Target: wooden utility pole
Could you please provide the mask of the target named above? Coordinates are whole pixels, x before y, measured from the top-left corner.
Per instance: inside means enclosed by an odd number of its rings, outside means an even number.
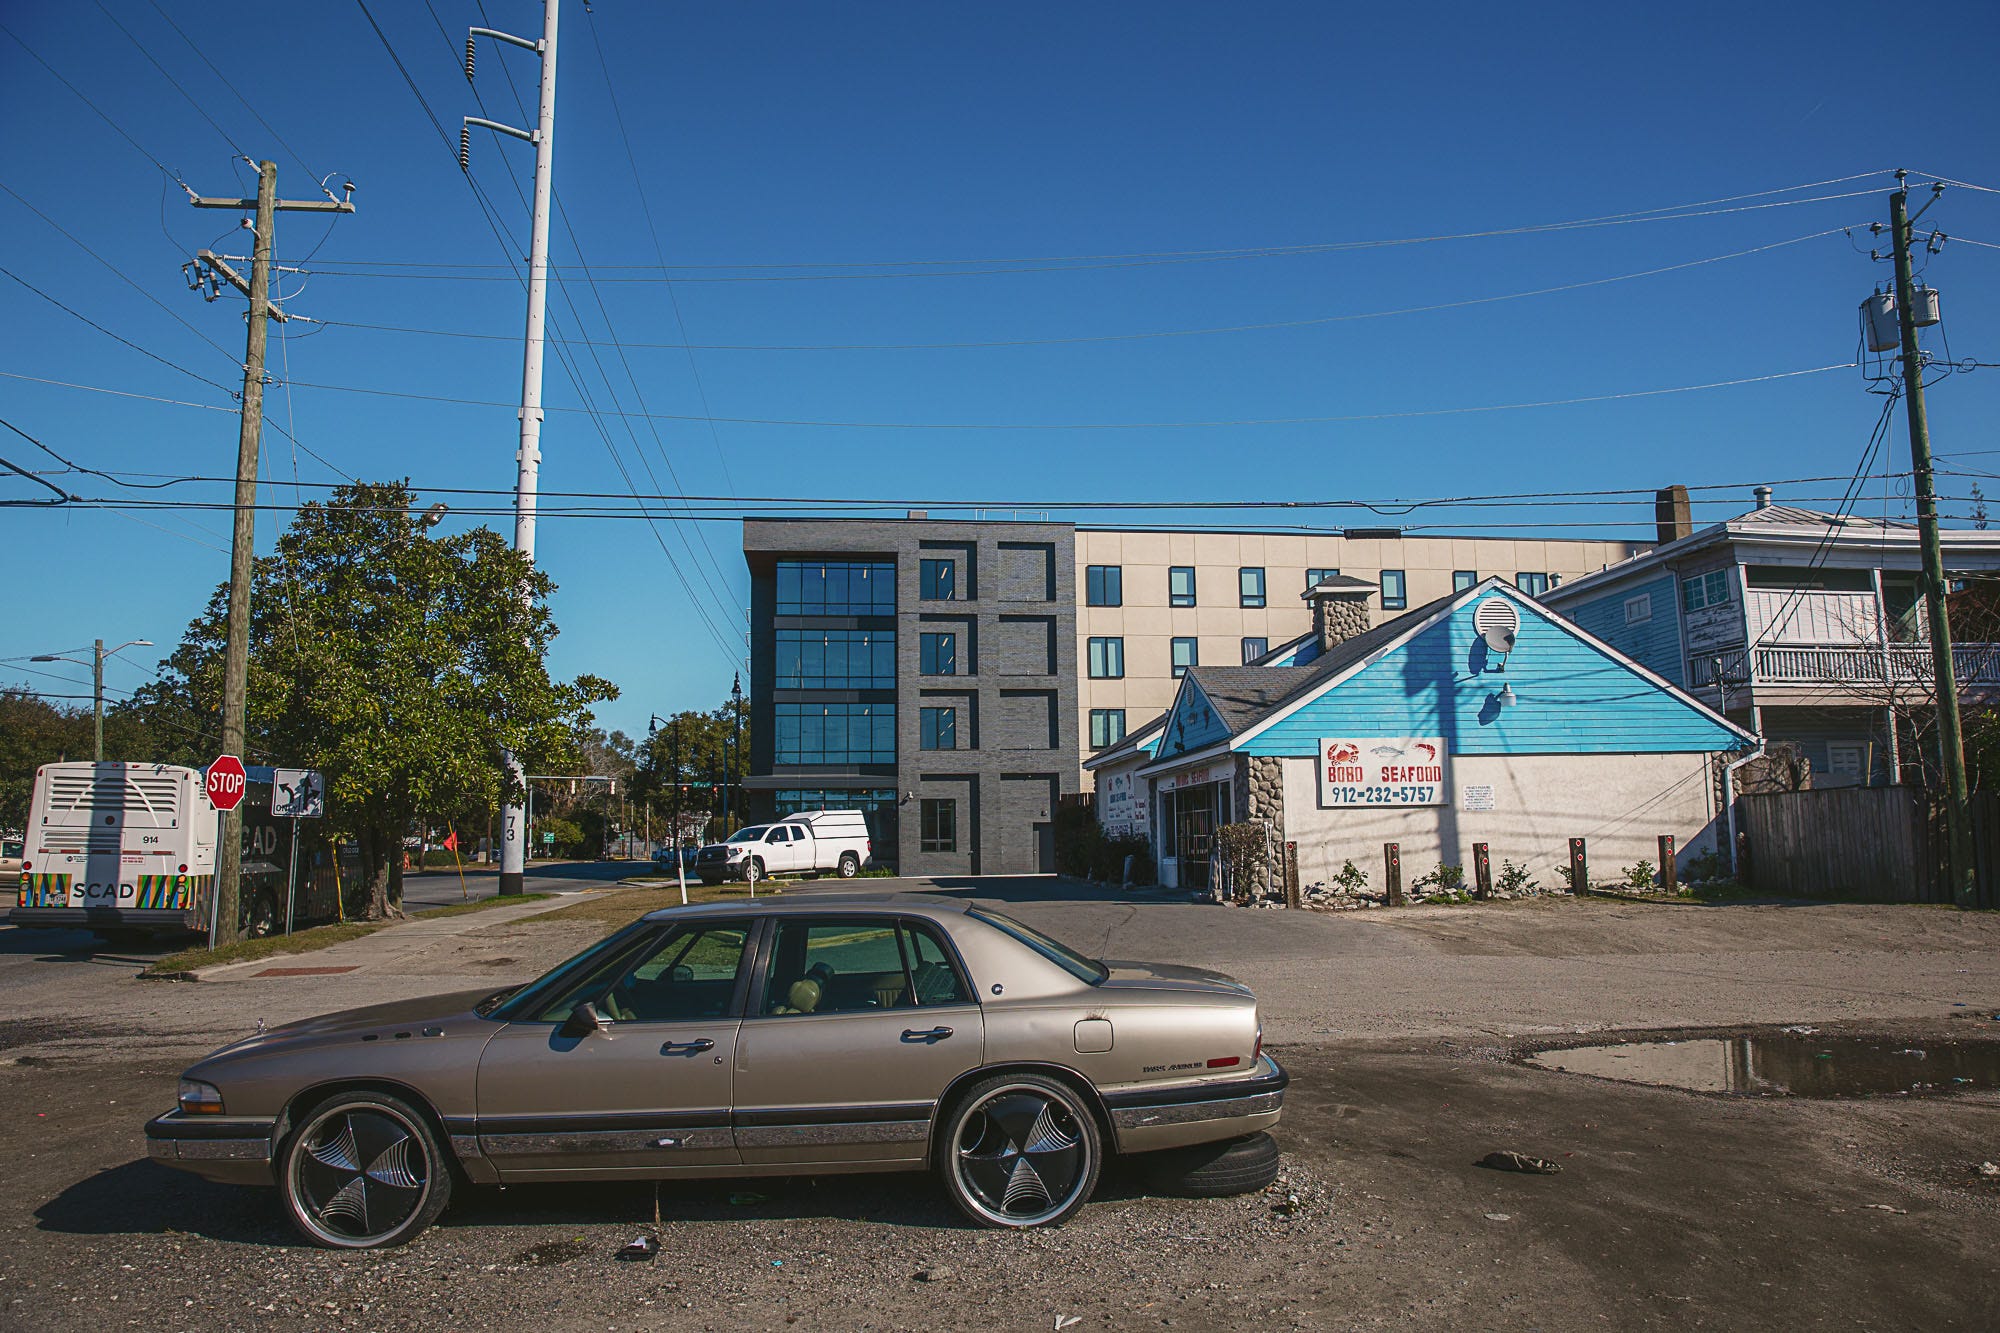
[[[210,300],[219,289],[218,277],[248,297],[248,324],[240,421],[225,652],[221,753],[241,757],[244,750],[250,597],[254,554],[254,526],[268,321],[286,318],[270,304],[270,282],[275,216],[278,211],[353,213],[351,200],[282,201],[277,198],[275,163],[258,162],[258,191],[256,199],[191,197],[195,208],[255,210],[251,276],[247,282],[222,257],[205,250],[198,253],[196,287],[201,287],[201,275],[207,275]],[[216,877],[216,943],[234,942],[239,929],[242,812],[240,806],[222,815]]]
[[[1974,865],[1970,837],[1970,799],[1947,603],[1948,589],[1943,564],[1923,382],[1924,363],[1918,345],[1910,244],[1914,220],[1908,215],[1905,172],[1897,171],[1898,187],[1890,198],[1897,313],[1900,329],[1900,355],[1913,469],[1913,485],[1920,535],[1924,592],[1936,683],[1939,751],[1946,784],[1949,882],[1955,903],[1962,908],[1975,905]]]

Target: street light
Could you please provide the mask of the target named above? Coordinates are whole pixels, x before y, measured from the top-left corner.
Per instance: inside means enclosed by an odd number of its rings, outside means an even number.
[[[101,763],[104,759],[103,728],[104,697],[103,670],[105,659],[131,646],[153,646],[152,641],[142,639],[129,641],[107,651],[104,646],[104,642],[101,638],[94,641],[94,658],[90,664],[93,669],[94,728],[94,743],[95,761]],[[61,661],[79,665],[87,665],[76,659],[58,654],[33,656],[30,661],[45,663]]]

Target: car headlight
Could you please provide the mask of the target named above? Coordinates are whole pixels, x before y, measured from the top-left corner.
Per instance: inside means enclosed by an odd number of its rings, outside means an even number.
[[[223,1098],[219,1089],[210,1083],[184,1077],[179,1081],[178,1102],[181,1112],[189,1114],[222,1114],[224,1110]]]

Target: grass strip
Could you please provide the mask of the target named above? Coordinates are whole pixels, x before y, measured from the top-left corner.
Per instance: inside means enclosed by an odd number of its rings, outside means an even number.
[[[139,975],[152,978],[178,976],[204,968],[271,957],[307,953],[363,937],[396,921],[356,921],[325,925],[283,935],[241,940],[215,948],[191,948],[156,961]],[[451,916],[538,901],[555,895],[543,893],[527,893],[515,895],[501,895],[412,913],[410,920]]]
[[[650,912],[679,904],[678,885],[672,882],[663,882],[658,887],[628,888],[600,895],[593,895],[575,904],[525,918],[521,924],[599,922],[611,927],[622,926]],[[747,886],[732,884],[713,886],[690,882],[688,889],[689,903],[750,899]],[[764,895],[772,892],[768,888],[759,891]]]

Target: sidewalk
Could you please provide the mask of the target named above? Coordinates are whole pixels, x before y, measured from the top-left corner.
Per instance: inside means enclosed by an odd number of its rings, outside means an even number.
[[[434,917],[419,915],[358,938],[301,954],[284,954],[202,968],[186,974],[184,979],[203,981],[243,981],[274,969],[303,969],[291,975],[369,972],[379,970],[400,970],[415,956],[473,932],[518,921],[587,900],[605,890],[594,889],[553,895],[534,902]]]

